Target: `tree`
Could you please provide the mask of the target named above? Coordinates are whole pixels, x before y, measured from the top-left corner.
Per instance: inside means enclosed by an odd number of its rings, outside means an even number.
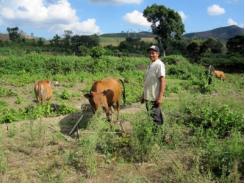
[[[148,47],[149,49],[150,43],[147,43],[143,41],[142,41],[140,37],[126,37],[126,39],[119,44],[118,49],[123,52],[136,54],[144,54],[147,49]]]
[[[162,5],[153,4],[152,6],[148,6],[144,11],[143,14],[151,24],[152,32],[157,35],[156,39],[158,43],[163,50],[163,54],[165,57],[165,51],[170,40],[180,39],[184,31],[184,26],[181,19],[180,15],[175,11]]]
[[[182,38],[183,39],[177,40],[171,40],[167,48],[166,52],[169,54],[179,54],[186,55],[188,54],[187,50],[187,46],[190,44],[190,40]]]
[[[196,42],[194,41],[192,42],[188,45],[186,49],[187,49],[188,55],[188,56],[196,62],[198,59],[200,55],[199,56],[200,50],[200,45]]]
[[[83,36],[75,35],[71,37],[71,45],[72,51],[76,53],[77,54],[81,54],[81,50],[80,47],[83,46],[87,48],[91,48],[94,47],[99,46],[99,37],[97,35],[85,36]]]
[[[222,53],[224,49],[224,45],[219,41],[212,38],[210,38],[208,39],[202,43],[201,47],[200,48],[200,54],[207,53],[205,52],[218,53]]]
[[[18,42],[21,40],[21,35],[19,31],[19,28],[17,27],[12,27],[14,28],[7,27],[8,35],[9,33],[9,38],[11,41]]]
[[[44,39],[40,37],[39,39],[38,37],[37,45],[40,46],[40,47],[44,45]]]
[[[95,59],[97,59],[104,55],[105,53],[105,49],[103,47],[97,46],[98,47],[93,47],[90,52],[90,56]]]
[[[65,30],[64,33],[64,37],[63,41],[64,43],[64,47],[67,49],[69,49],[71,45],[71,38],[73,33],[71,33],[73,32],[69,30]]]
[[[244,36],[243,36],[237,35],[239,36],[236,36],[232,38],[231,38],[227,41],[226,46],[229,52],[231,52],[243,54],[244,52]]]
[[[50,44],[56,47],[59,47],[61,39],[61,38],[57,33],[50,42],[52,43]]]

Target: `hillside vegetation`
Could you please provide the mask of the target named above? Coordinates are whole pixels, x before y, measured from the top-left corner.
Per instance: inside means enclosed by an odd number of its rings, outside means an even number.
[[[163,126],[157,128],[147,114],[144,105],[139,103],[139,98],[142,94],[144,74],[149,61],[146,57],[109,56],[103,55],[99,57],[54,55],[34,52],[27,53],[22,50],[18,52],[5,47],[0,49],[0,144],[0,182],[7,182],[244,182],[244,134],[243,114],[244,82],[243,74],[227,73],[225,81],[213,78],[212,83],[208,84],[207,70],[204,66],[193,63],[181,55],[170,55],[163,59],[166,65],[167,77],[167,87],[164,98],[164,102],[161,107],[164,113],[165,121]],[[125,133],[115,120],[110,124],[101,110],[94,114],[90,110],[87,100],[82,96],[90,90],[93,81],[109,76],[125,79],[127,104],[122,108],[119,119],[123,126],[128,126],[129,131]],[[40,79],[48,79],[59,82],[59,86],[54,87],[54,95],[49,104],[35,104],[33,88],[34,82]],[[76,135],[68,136],[70,130],[83,113],[84,117],[79,126],[79,140]]]
[[[184,36],[188,38],[202,38],[206,39],[211,37],[214,38],[224,41],[228,41],[227,40],[238,35],[244,35],[244,29],[239,27],[235,25],[231,25],[231,26],[222,27],[210,30],[209,31],[197,32],[185,34]]]

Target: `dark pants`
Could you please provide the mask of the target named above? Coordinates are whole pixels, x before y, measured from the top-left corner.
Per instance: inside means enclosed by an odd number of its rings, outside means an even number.
[[[154,122],[158,125],[162,125],[164,121],[164,119],[163,115],[161,111],[160,105],[157,105],[155,101],[146,101],[146,108],[149,114],[152,118]]]

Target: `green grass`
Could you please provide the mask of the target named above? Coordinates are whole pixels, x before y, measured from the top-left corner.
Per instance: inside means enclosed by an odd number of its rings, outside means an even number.
[[[33,54],[9,55],[0,56],[1,75],[0,80],[2,85],[0,91],[0,153],[0,181],[5,182],[243,182],[244,144],[243,106],[244,92],[243,74],[226,74],[227,78],[224,82],[214,78],[212,84],[208,86],[204,67],[192,64],[185,58],[181,56],[171,56],[166,63],[167,79],[167,86],[163,103],[161,107],[164,112],[165,122],[163,126],[158,128],[157,132],[151,131],[155,128],[147,114],[143,104],[141,109],[135,113],[125,112],[120,112],[120,120],[132,124],[132,134],[121,134],[119,125],[107,123],[104,113],[100,111],[92,117],[88,116],[80,126],[80,140],[68,136],[69,131],[80,115],[81,105],[88,102],[82,95],[89,91],[94,81],[110,76],[125,79],[127,105],[134,105],[138,102],[143,90],[144,73],[149,59],[141,57],[117,57],[105,56],[94,61],[91,57],[63,56],[56,56],[31,53]],[[54,95],[50,103],[58,104],[59,108],[54,110],[50,104],[38,105],[34,103],[33,85],[35,81],[44,78],[60,82],[60,86],[54,88]]]

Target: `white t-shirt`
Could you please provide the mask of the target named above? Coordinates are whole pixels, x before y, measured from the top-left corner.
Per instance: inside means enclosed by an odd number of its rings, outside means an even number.
[[[157,97],[159,96],[160,88],[160,82],[159,78],[162,76],[165,77],[165,66],[163,62],[159,59],[157,59],[157,60],[153,62],[149,65],[145,75],[144,88],[144,99],[147,100],[152,101],[156,101]]]

